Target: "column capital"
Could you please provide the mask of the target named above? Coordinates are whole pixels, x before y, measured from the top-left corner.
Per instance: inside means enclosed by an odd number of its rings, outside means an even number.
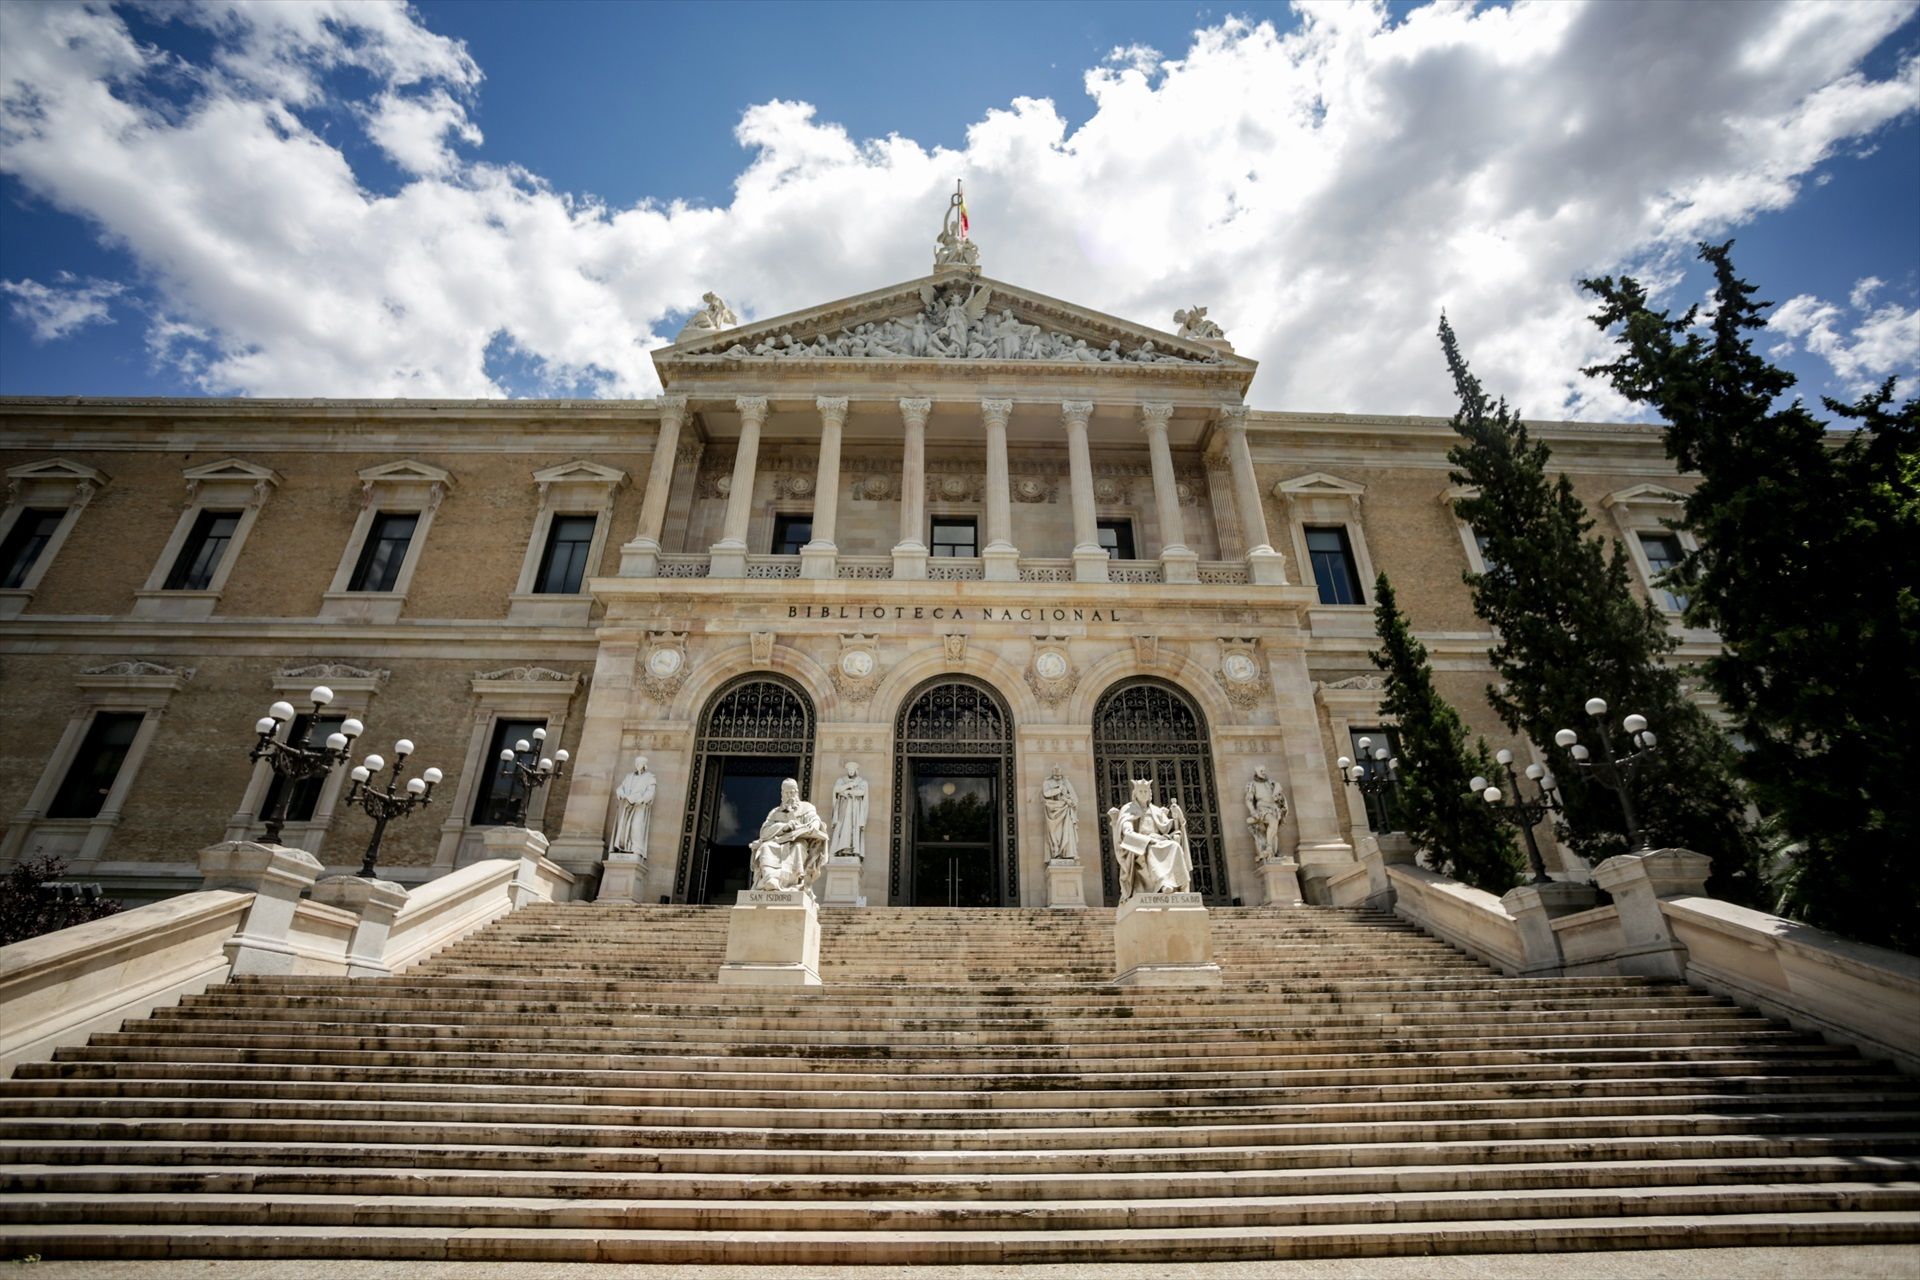
[[[924,426],[932,408],[932,400],[928,398],[904,398],[899,401],[900,411],[910,426]]]
[[[816,398],[816,407],[823,419],[843,424],[849,409],[849,397],[828,397],[822,396]]]
[[[663,417],[670,415],[676,418],[684,418],[689,404],[689,398],[686,394],[674,393],[656,396],[656,404]]]
[[[1061,406],[1063,422],[1069,426],[1077,425],[1084,428],[1087,424],[1094,407],[1093,401],[1064,401]]]
[[[1008,423],[1013,407],[1013,401],[1009,399],[983,399],[980,403],[983,419],[989,423],[1003,427]]]
[[[1138,405],[1143,430],[1151,432],[1155,430],[1164,432],[1167,428],[1175,407],[1169,402],[1149,402]]]
[[[1219,413],[1223,426],[1230,431],[1244,431],[1247,425],[1249,410],[1245,404],[1236,404],[1221,407]]]
[[[735,398],[735,406],[744,418],[751,420],[757,425],[763,424],[768,412],[768,399],[764,396],[744,396]]]

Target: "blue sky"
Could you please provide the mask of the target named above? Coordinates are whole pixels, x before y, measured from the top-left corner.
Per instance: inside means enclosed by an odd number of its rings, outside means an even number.
[[[1843,395],[1920,363],[1920,31],[1910,4],[1525,5],[1484,9],[1192,4],[874,5],[421,3],[411,7],[319,3],[258,8],[0,8],[0,394],[643,395],[654,389],[645,356],[708,287],[750,316],[772,314],[921,274],[952,178],[965,175],[987,273],[1164,327],[1172,307],[1202,301],[1263,368],[1251,398],[1258,407],[1446,413],[1432,319],[1446,305],[1483,377],[1537,416],[1618,416],[1624,408],[1576,373],[1600,351],[1573,283],[1583,273],[1632,270],[1658,279],[1676,304],[1699,296],[1692,241],[1733,235],[1742,271],[1783,307],[1771,344],[1812,394]]]

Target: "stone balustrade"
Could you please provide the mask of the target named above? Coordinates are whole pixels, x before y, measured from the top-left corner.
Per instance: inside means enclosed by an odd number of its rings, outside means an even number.
[[[990,578],[990,562],[983,557],[930,557],[925,578],[937,581],[978,581]],[[832,576],[841,580],[888,580],[896,577],[892,555],[855,556],[837,555]],[[745,557],[746,579],[777,580],[807,578],[803,555],[752,555]],[[1018,582],[1075,582],[1075,561],[1070,558],[1019,557],[1015,562]],[[1164,565],[1155,560],[1110,561],[1107,581],[1124,584],[1162,584],[1176,581],[1167,577]],[[655,556],[658,577],[691,579],[712,577],[710,555],[668,553]],[[1199,561],[1194,580],[1203,585],[1246,585],[1252,580],[1247,565],[1236,561]]]

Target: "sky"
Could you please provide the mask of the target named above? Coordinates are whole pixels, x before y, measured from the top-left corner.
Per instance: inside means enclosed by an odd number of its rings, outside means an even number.
[[[952,184],[963,179],[985,275],[1164,329],[1174,309],[1200,303],[1260,369],[1248,400],[1259,409],[1446,415],[1453,405],[1434,330],[1444,308],[1482,382],[1535,418],[1632,419],[1637,411],[1579,369],[1607,356],[1581,278],[1631,272],[1680,309],[1705,295],[1696,243],[1733,237],[1738,268],[1778,305],[1760,342],[1814,396],[1853,399],[1886,377],[1920,375],[1920,24],[1914,0],[1202,5],[1188,3],[730,4],[168,0],[128,4],[0,2],[0,395],[644,398],[660,388],[649,358],[711,289],[752,320],[923,276]]]

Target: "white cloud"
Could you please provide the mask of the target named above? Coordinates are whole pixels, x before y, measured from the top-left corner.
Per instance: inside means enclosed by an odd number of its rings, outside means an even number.
[[[1771,349],[1777,354],[1789,354],[1796,343],[1829,362],[1842,389],[1857,395],[1893,374],[1909,379],[1920,373],[1920,307],[1909,309],[1892,302],[1870,308],[1871,295],[1885,283],[1874,276],[1858,281],[1850,293],[1849,308],[1860,315],[1847,332],[1845,314],[1840,307],[1808,294],[1797,295],[1778,306],[1768,321],[1768,329],[1782,334],[1785,340]]]
[[[0,168],[129,249],[159,293],[151,349],[205,389],[267,395],[496,395],[487,352],[509,352],[543,384],[635,396],[658,386],[645,353],[708,288],[748,315],[770,315],[922,274],[953,178],[963,177],[988,274],[1158,326],[1191,302],[1206,303],[1241,351],[1263,361],[1254,403],[1295,408],[1443,413],[1451,403],[1432,332],[1445,305],[1484,380],[1534,415],[1613,416],[1629,408],[1576,370],[1605,352],[1576,278],[1626,268],[1668,278],[1691,242],[1791,202],[1823,162],[1857,152],[1878,127],[1920,106],[1920,61],[1873,81],[1860,60],[1913,12],[1913,4],[1647,5],[1518,3],[1496,9],[1436,4],[1391,23],[1378,6],[1305,6],[1292,33],[1230,19],[1198,31],[1183,54],[1125,47],[1084,74],[1094,113],[1073,131],[1050,101],[1021,98],[983,113],[958,151],[851,135],[802,101],[747,105],[735,133],[746,154],[728,204],[706,209],[667,198],[615,209],[551,189],[533,172],[463,157],[482,69],[400,3],[235,3],[162,10],[214,33],[214,54],[195,68],[137,44],[110,9],[10,5],[8,58],[0,68]],[[337,146],[301,123],[348,66],[374,85],[346,108],[411,180],[391,195],[369,190]],[[1833,347],[1862,372],[1900,348],[1907,313],[1881,308]],[[161,74],[196,86],[187,108],[158,106],[147,84]]]
[[[63,338],[91,324],[114,322],[107,303],[123,292],[123,286],[117,283],[95,279],[82,280],[62,271],[52,286],[30,279],[0,281],[0,290],[11,297],[10,308],[14,316],[29,326],[36,341],[46,342]]]

